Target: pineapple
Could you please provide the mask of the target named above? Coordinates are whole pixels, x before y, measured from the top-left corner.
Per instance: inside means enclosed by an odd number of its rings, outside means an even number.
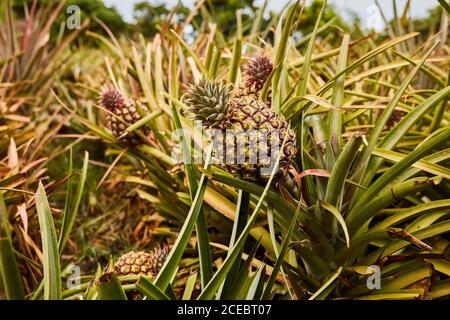
[[[140,251],[138,252],[132,251],[125,254],[121,256],[118,260],[115,265],[115,271],[118,276],[131,275],[145,275],[149,276],[154,277],[158,274],[164,263],[167,257],[169,252],[169,248],[167,245],[163,245],[154,249],[153,251],[149,252]]]
[[[141,275],[154,276],[153,261],[153,257],[151,253],[147,253],[142,251],[138,252],[131,251],[121,256],[115,265],[115,271],[118,276],[131,275]]]
[[[216,129],[212,136],[218,143],[214,145],[215,159],[232,174],[244,180],[260,182],[267,181],[271,172],[271,165],[276,158],[277,152],[273,148],[279,149],[286,137],[286,141],[280,162],[279,170],[276,177],[282,176],[289,167],[296,152],[295,135],[284,118],[276,113],[268,106],[252,94],[246,95],[241,91],[237,94],[227,85],[219,82],[203,79],[198,84],[190,86],[187,92],[185,101],[188,106],[187,111],[191,120],[200,120],[205,129]]]
[[[238,89],[235,93],[235,97],[239,98],[251,96],[255,98],[255,99],[259,99],[262,90],[269,76],[273,69],[273,65],[270,59],[264,56],[256,56],[249,59],[248,63],[244,65],[243,69],[244,73],[244,83],[240,85]],[[271,105],[271,90],[269,89],[266,101],[263,101],[270,107]]]
[[[130,125],[140,120],[141,116],[133,103],[125,98],[123,94],[114,89],[110,89],[104,92],[103,92],[100,98],[100,105],[115,115],[115,116],[108,113],[106,116],[107,126],[112,132],[115,137],[120,141],[130,145],[137,145],[140,141],[139,136],[135,133],[127,133],[126,129]],[[148,129],[144,127],[144,134],[148,134]],[[144,106],[140,106],[144,111],[148,111]]]

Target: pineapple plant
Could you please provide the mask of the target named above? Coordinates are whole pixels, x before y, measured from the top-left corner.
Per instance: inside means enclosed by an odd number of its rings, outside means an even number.
[[[428,42],[413,32],[414,24],[405,25],[406,17],[400,17],[387,32],[370,35],[370,42],[361,30],[339,28],[334,40],[322,25],[324,4],[313,32],[300,41],[294,30],[303,23],[298,2],[265,27],[238,14],[241,28],[232,40],[217,29],[207,7],[201,7],[203,21],[187,44],[177,25],[171,35],[163,31],[151,39],[94,37],[102,42],[96,48],[75,52],[75,64],[87,56],[101,57],[94,64],[72,66],[76,76],[54,83],[55,93],[67,113],[61,124],[55,122],[47,136],[46,122],[34,129],[28,112],[18,117],[11,114],[24,97],[11,95],[16,87],[25,90],[26,83],[7,83],[0,91],[6,98],[0,102],[0,112],[6,107],[10,113],[0,121],[0,131],[14,132],[14,140],[0,135],[0,239],[0,298],[65,299],[285,299],[289,300],[418,299],[448,299],[450,292],[448,262],[450,249],[449,121],[448,45],[443,40],[445,32],[430,36]],[[144,101],[153,135],[141,143],[142,134],[127,133],[126,128],[142,118],[137,104],[129,101],[124,93],[114,90],[101,94],[100,103],[110,116],[108,127],[120,143],[112,143],[95,111],[96,90],[105,83],[126,84],[138,101]],[[171,156],[175,144],[185,142],[184,154],[197,134],[188,119],[201,121],[218,141],[215,164],[208,156],[202,165],[179,162]],[[272,156],[285,140],[276,177],[264,174],[270,163],[258,151]],[[69,169],[66,175],[57,177],[46,165],[61,157]],[[129,248],[146,247],[172,236],[177,237],[172,248],[161,246],[149,251],[133,251]],[[74,263],[82,272],[77,286],[71,287],[68,276]],[[263,135],[256,149],[251,149],[249,131]],[[39,116],[45,122],[56,103],[49,101],[47,110]],[[243,162],[227,163],[226,154],[233,158],[243,152]],[[80,148],[92,151],[77,165]],[[282,137],[272,145],[270,131],[279,131]],[[13,67],[17,57],[7,55],[3,62]],[[60,142],[75,137],[72,150]],[[219,137],[228,130],[239,132],[230,138]],[[28,104],[43,107],[24,92]],[[115,264],[106,258],[125,252]],[[241,61],[245,61],[242,82],[238,78]],[[262,88],[268,89],[268,99],[261,102]],[[29,131],[39,153],[28,144]],[[43,148],[55,155],[44,161]],[[172,135],[183,127],[183,140]],[[268,183],[289,173],[290,179]],[[195,79],[186,92],[178,89]],[[380,288],[369,282],[379,276]],[[155,210],[161,220],[153,227]],[[45,132],[40,139],[32,131]],[[21,136],[23,126],[28,128],[26,136]],[[67,192],[60,187],[67,181]],[[264,51],[268,56],[253,56]]]
[[[208,129],[215,129],[220,130],[218,142],[215,146],[215,154],[221,164],[234,175],[245,180],[254,181],[266,181],[270,175],[270,167],[277,155],[278,150],[282,148],[282,143],[286,139],[282,152],[277,178],[283,176],[291,165],[296,152],[296,144],[295,137],[286,120],[281,116],[275,113],[270,107],[255,96],[256,88],[260,88],[261,83],[255,80],[246,82],[246,89],[238,89],[238,95],[226,84],[203,78],[198,84],[191,85],[186,94],[185,102],[188,106],[187,112],[192,120],[201,121],[203,126]]]
[[[106,124],[116,138],[123,143],[131,145],[136,145],[140,143],[140,138],[135,132],[129,133],[127,131],[127,127],[137,122],[142,118],[135,104],[124,96],[121,92],[115,89],[108,89],[101,94],[99,102],[102,107],[109,111],[106,115]],[[139,105],[144,111],[144,112],[148,110],[145,106]],[[148,134],[148,129],[144,127],[144,133]]]

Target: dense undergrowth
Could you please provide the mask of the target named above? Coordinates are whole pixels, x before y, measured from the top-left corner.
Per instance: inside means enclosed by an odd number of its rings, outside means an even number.
[[[293,4],[262,29],[260,12],[252,19],[242,21],[237,13],[237,33],[227,40],[204,9],[195,8],[204,21],[195,33],[185,36],[186,24],[168,23],[154,38],[114,36],[104,25],[108,37],[82,29],[63,33],[55,43],[49,42],[51,29],[62,7],[32,7],[23,20],[16,20],[5,0],[0,26],[0,298],[13,299],[350,299],[447,299],[450,294],[450,181],[450,113],[448,109],[450,48],[448,44],[448,4],[443,0],[441,29],[419,34],[407,20],[407,10],[387,25],[385,32],[364,34],[356,27],[349,33],[334,27],[333,40],[327,35],[333,19],[320,26],[321,13],[311,33],[302,35],[302,5]],[[189,121],[186,88],[205,78],[238,86],[244,82],[243,66],[256,56],[267,56],[275,65],[257,99],[270,99],[271,108],[288,122],[295,135],[297,151],[284,178],[260,182],[243,180],[210,161],[206,140]],[[121,255],[132,250],[149,252],[163,244],[171,250],[155,275],[116,275],[114,264]],[[123,137],[115,136],[107,125],[109,111],[99,101],[102,92],[112,88],[137,105],[141,120],[128,124]],[[198,164],[187,161],[196,144],[206,154],[203,162]],[[367,285],[367,279],[381,269],[381,287],[372,291]],[[92,47],[73,43],[81,34],[97,44]],[[137,136],[139,144],[127,144],[124,136]]]

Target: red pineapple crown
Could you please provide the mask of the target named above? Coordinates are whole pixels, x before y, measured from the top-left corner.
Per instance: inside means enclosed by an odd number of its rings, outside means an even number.
[[[105,108],[109,110],[111,110],[117,108],[121,108],[125,107],[126,104],[124,96],[118,90],[114,89],[108,89],[101,94],[100,101],[100,105]]]
[[[269,76],[273,69],[273,64],[269,58],[264,56],[257,56],[249,59],[248,63],[243,67],[244,71],[247,81],[263,83],[267,80]]]

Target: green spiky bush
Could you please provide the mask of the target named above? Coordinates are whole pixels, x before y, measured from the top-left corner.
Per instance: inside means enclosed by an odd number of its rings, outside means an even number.
[[[103,45],[101,63],[84,65],[78,82],[66,83],[60,101],[72,118],[66,129],[105,149],[105,157],[99,165],[108,168],[98,185],[100,190],[127,190],[110,200],[118,209],[85,224],[101,221],[110,228],[124,218],[114,213],[131,212],[138,226],[147,225],[152,216],[138,211],[138,207],[153,208],[161,219],[157,227],[150,229],[159,237],[147,242],[130,244],[130,248],[148,250],[161,240],[172,243],[170,254],[156,277],[138,276],[117,277],[114,273],[114,258],[126,252],[110,247],[111,260],[83,273],[80,286],[69,288],[61,280],[57,235],[62,236],[59,225],[54,226],[43,188],[39,188],[36,196],[42,236],[54,250],[44,250],[43,285],[30,291],[34,298],[95,299],[126,299],[130,292],[139,292],[138,298],[157,299],[417,299],[449,298],[450,290],[449,238],[450,225],[449,142],[450,134],[448,104],[449,93],[448,46],[442,32],[425,39],[403,24],[404,17],[398,17],[386,33],[363,36],[342,33],[337,47],[325,37],[326,28],[320,25],[325,2],[313,31],[297,44],[292,37],[302,24],[300,4],[293,5],[280,15],[276,24],[260,29],[260,14],[250,21],[238,21],[237,34],[223,44],[223,37],[203,8],[204,22],[194,40],[185,38],[181,26],[172,26],[171,33],[160,33],[152,41],[139,37],[134,40],[89,34]],[[239,84],[242,80],[241,66],[251,57],[262,54],[272,58],[275,68],[261,93],[263,102],[271,89],[272,108],[288,120],[297,137],[298,152],[286,183],[272,183],[272,178],[264,185],[238,179],[211,162],[211,150],[203,143],[206,159],[200,164],[190,164],[191,151],[205,139],[185,116],[184,88],[204,77]],[[140,136],[142,144],[132,147],[121,144],[105,126],[105,110],[96,102],[103,89],[112,87],[146,106],[149,112],[127,130]],[[121,235],[117,231],[106,232],[101,239],[81,222],[84,240],[94,243]],[[371,290],[366,281],[378,267],[381,271],[381,289]],[[180,151],[182,162],[172,158],[174,150]],[[70,222],[81,218],[70,210]]]

